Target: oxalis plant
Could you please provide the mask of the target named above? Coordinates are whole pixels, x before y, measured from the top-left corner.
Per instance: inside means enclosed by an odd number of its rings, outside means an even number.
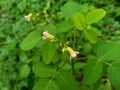
[[[119,57],[120,45],[116,43],[112,42],[107,42],[101,37],[103,37],[101,31],[96,28],[96,23],[100,23],[98,22],[106,15],[106,11],[102,9],[95,9],[91,10],[85,14],[80,12],[80,9],[76,3],[70,1],[63,6],[61,10],[62,16],[67,19],[65,19],[61,22],[55,23],[50,22],[48,13],[47,12],[48,7],[47,9],[46,7],[44,12],[45,16],[45,19],[46,23],[38,24],[36,24],[35,29],[33,26],[30,32],[27,32],[27,35],[21,43],[19,47],[23,50],[20,56],[20,60],[24,63],[20,71],[20,79],[23,79],[28,77],[29,76],[34,75],[34,80],[32,77],[34,84],[32,89],[35,90],[110,90],[115,87],[115,90],[120,90],[120,64]],[[36,18],[39,18],[39,13],[35,14],[31,13],[27,15],[23,17],[28,21],[26,22],[35,22]],[[71,5],[71,7],[68,6]]]

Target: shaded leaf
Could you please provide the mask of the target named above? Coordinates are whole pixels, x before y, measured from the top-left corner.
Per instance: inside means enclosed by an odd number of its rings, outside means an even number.
[[[116,61],[114,62],[109,66],[108,71],[108,77],[112,85],[112,86],[116,88],[116,90],[120,90],[120,61]]]
[[[78,70],[81,69],[85,67],[86,63],[81,62],[79,63],[75,63],[74,68],[76,69],[74,70]]]
[[[26,78],[28,77],[26,76],[28,76],[30,72],[30,68],[29,65],[25,64],[25,66],[24,64],[20,70],[20,77],[21,79]]]
[[[60,90],[57,86],[55,82],[55,81],[50,80],[46,79],[41,79],[37,81],[34,86],[32,90]]]
[[[43,27],[42,28],[43,31],[47,31],[51,34],[55,35],[57,32],[58,31],[55,25],[51,24],[49,24]]]
[[[88,43],[84,43],[83,45],[83,49],[84,53],[90,53],[92,48],[92,45],[91,44],[87,42]]]
[[[72,18],[75,13],[80,12],[80,5],[77,3],[72,1],[68,1],[62,8],[61,10],[62,14],[65,18]]]
[[[87,64],[85,69],[84,76],[84,83],[88,85],[90,85],[94,83],[98,80],[99,80],[102,74],[103,65],[102,62],[94,59],[90,59]]]
[[[63,72],[59,72],[56,77],[56,79],[55,79],[57,84],[60,89],[61,90],[78,90],[78,85],[74,78],[71,76],[71,74],[66,71],[61,71]]]
[[[55,73],[56,69],[55,67],[48,65],[44,64],[46,63],[39,62],[41,63],[34,64],[32,68],[32,70],[34,73],[36,75],[42,78],[45,78],[50,77]]]
[[[68,63],[66,63],[62,69],[65,70],[70,70],[71,69],[71,65]]]
[[[40,33],[38,31],[34,31],[30,33],[27,35],[27,36],[23,41],[20,46],[21,49],[24,50],[29,50],[33,48],[39,41],[41,37]]]
[[[97,89],[100,90],[111,90],[111,85],[109,81],[104,85],[102,85]]]
[[[64,21],[62,22],[58,24],[57,23],[58,32],[66,32],[72,29],[73,25],[72,22],[68,21]]]
[[[94,47],[94,51],[100,59],[107,61],[114,61],[119,59],[120,55],[119,50],[120,52],[120,45],[116,43],[108,43],[101,41],[99,41]]]
[[[54,58],[56,50],[55,44],[50,42],[47,42],[43,45],[42,50],[42,55],[43,61],[47,64],[48,64],[52,61],[54,61]]]

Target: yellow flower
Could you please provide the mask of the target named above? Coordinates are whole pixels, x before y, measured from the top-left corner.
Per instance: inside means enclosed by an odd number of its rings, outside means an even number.
[[[72,48],[68,47],[67,50],[69,52],[70,56],[70,60],[75,57],[80,53],[78,52],[73,50]]]
[[[43,40],[48,39],[54,39],[54,36],[48,33],[48,31],[46,31],[44,32],[43,33],[42,39],[45,39]]]
[[[24,16],[25,19],[29,22],[30,22],[32,15],[32,13],[31,13],[26,16]]]

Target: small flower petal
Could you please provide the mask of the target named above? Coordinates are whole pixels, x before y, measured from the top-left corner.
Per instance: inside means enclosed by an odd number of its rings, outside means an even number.
[[[42,39],[45,40],[46,39],[45,36],[42,36]]]
[[[44,31],[46,32],[43,32],[43,36],[44,35],[48,34],[48,31]]]

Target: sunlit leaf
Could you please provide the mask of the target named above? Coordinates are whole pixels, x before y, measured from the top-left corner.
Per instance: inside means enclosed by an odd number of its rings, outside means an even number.
[[[86,19],[88,24],[97,23],[99,21],[105,16],[106,12],[105,10],[101,9],[94,9],[96,10],[92,10],[87,14]]]
[[[86,26],[86,20],[84,15],[80,13],[76,13],[75,15],[74,13],[73,20],[76,28],[80,30],[84,30]]]
[[[85,30],[84,33],[86,37],[91,44],[93,44],[97,42],[97,33],[92,29],[87,29],[89,30]]]

